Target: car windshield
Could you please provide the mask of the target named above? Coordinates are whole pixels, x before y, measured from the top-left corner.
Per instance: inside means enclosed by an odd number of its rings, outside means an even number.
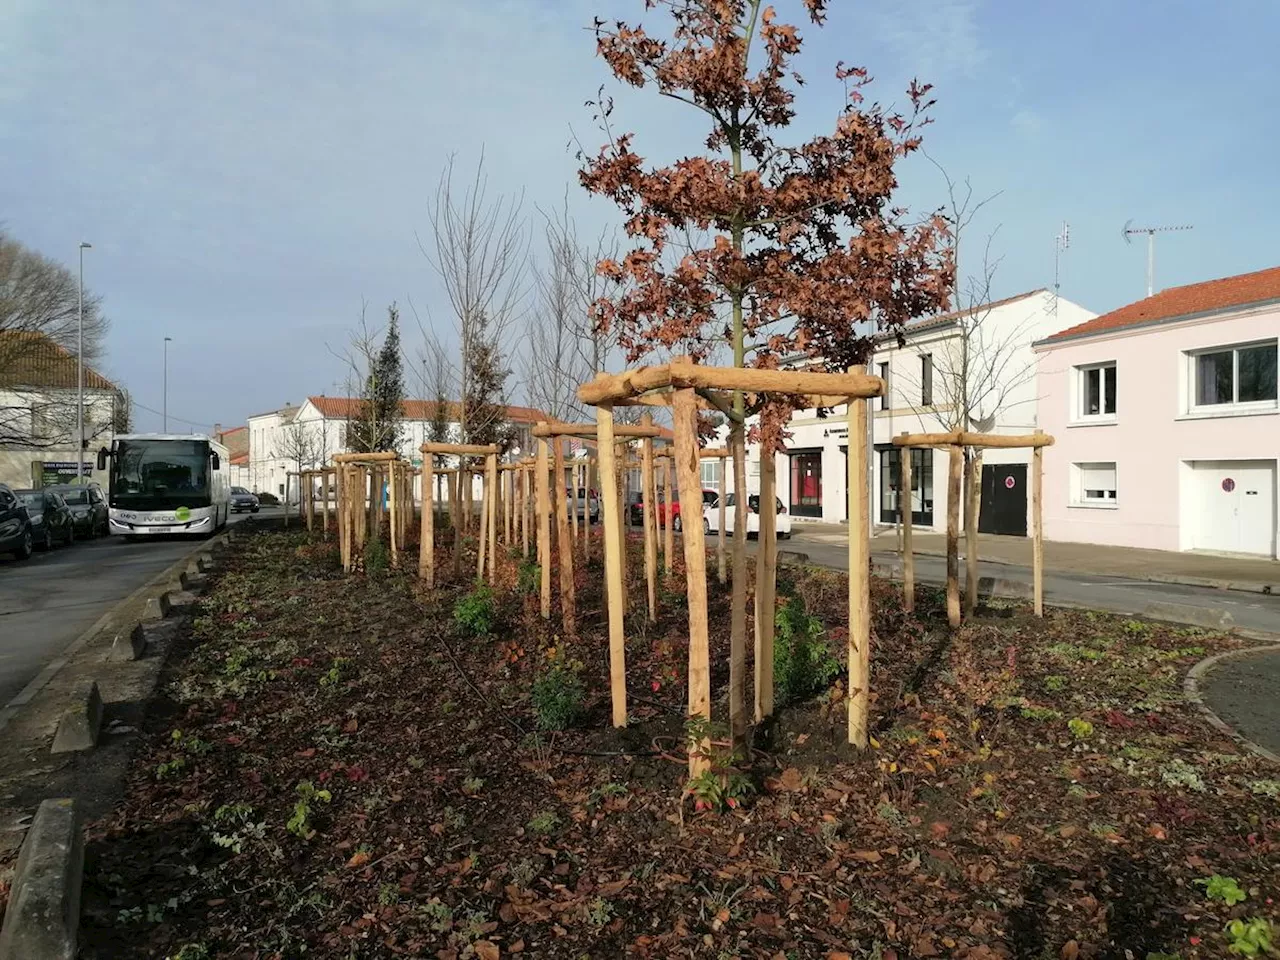
[[[29,514],[37,514],[42,513],[45,508],[45,497],[43,493],[37,492],[23,492],[19,491],[17,495],[27,508]]]
[[[210,460],[207,440],[191,440],[138,438],[117,440],[112,454],[111,496],[112,506],[130,509],[153,510],[172,509],[179,506],[206,506],[210,505]]]
[[[87,489],[80,488],[60,491],[59,492],[68,505],[86,505],[89,501]]]
[[[233,486],[231,489],[231,493],[237,495],[247,495],[250,493],[245,488],[237,486]]]

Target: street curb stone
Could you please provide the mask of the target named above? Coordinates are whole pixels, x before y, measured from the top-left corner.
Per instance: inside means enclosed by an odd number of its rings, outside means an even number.
[[[114,639],[108,659],[112,661],[135,661],[141,659],[145,655],[148,640],[144,624],[140,621],[129,634],[127,640],[123,634],[118,634]]]
[[[48,799],[41,803],[21,848],[3,927],[0,931],[0,960],[73,960],[76,954],[84,860],[84,845],[75,801],[70,799]]]
[[[1224,721],[1208,706],[1201,691],[1201,684],[1212,670],[1222,661],[1263,653],[1274,653],[1280,650],[1280,644],[1271,644],[1223,652],[1203,659],[1190,669],[1184,680],[1183,687],[1185,697],[1197,706],[1211,725],[1256,754],[1274,763],[1280,764],[1280,755],[1245,737]]]
[[[1212,608],[1172,602],[1151,602],[1144,608],[1143,615],[1158,620],[1162,620],[1215,629],[1230,629],[1234,624],[1234,618],[1230,612],[1224,608]]]
[[[165,592],[147,599],[143,616],[144,620],[158,620],[167,617],[171,610],[171,598],[169,592]]]
[[[96,681],[90,681],[75,690],[72,695],[72,705],[62,714],[51,749],[53,754],[90,750],[96,745],[103,718],[103,703]]]

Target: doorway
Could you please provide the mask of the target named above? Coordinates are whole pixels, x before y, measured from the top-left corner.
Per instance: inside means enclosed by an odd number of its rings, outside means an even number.
[[[890,445],[876,445],[879,456],[879,523],[892,524],[900,521],[901,449]],[[934,520],[933,493],[933,449],[912,448],[912,482],[911,501],[913,526],[932,527]]]
[[[1275,557],[1276,461],[1247,461],[1196,461],[1191,464],[1193,473],[1192,496],[1194,533],[1192,549]]]
[[[1027,533],[1027,464],[988,464],[984,463],[982,473],[981,507],[979,515],[978,530],[982,533],[1025,537]]]
[[[790,498],[789,511],[794,516],[822,518],[822,453],[820,449],[795,451],[790,452]]]

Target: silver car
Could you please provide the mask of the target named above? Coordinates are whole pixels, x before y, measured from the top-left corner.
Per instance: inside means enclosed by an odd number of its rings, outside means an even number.
[[[579,488],[575,499],[574,492],[571,488],[566,488],[565,494],[571,516],[575,508],[580,522],[586,515],[592,524],[598,523],[600,519],[600,503],[598,492],[593,489]]]

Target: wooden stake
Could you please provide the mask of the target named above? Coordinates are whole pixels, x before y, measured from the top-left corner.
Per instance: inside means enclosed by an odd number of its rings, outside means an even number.
[[[521,535],[523,556],[527,559],[530,553],[530,533],[529,529],[530,497],[529,485],[530,477],[530,472],[527,467],[520,470],[521,498]]]
[[[504,508],[504,544],[509,547],[513,542],[513,533],[515,490],[515,480],[516,474],[514,470],[504,471],[501,479],[504,492],[503,500]]]
[[[613,727],[625,727],[627,722],[623,584],[621,559],[622,543],[621,517],[619,513],[614,467],[613,412],[611,404],[602,404],[596,407],[600,473],[601,507],[603,513],[605,581],[609,630],[610,685]]]
[[[538,439],[535,482],[536,486],[537,538],[536,544],[541,577],[541,603],[540,612],[543,619],[549,620],[551,616],[551,561],[550,538],[550,506],[548,488],[549,473],[548,454],[548,444],[546,440]]]
[[[457,470],[449,476],[449,506],[450,519],[453,535],[453,545],[451,562],[452,570],[452,575],[455,581],[461,577],[462,561],[463,535],[461,511],[461,492],[464,474],[461,457],[459,457]]]
[[[949,448],[949,463],[947,520],[946,595],[948,622],[953,629],[959,627],[961,619],[961,604],[960,600],[958,546],[960,519],[960,508],[962,496],[963,447],[953,446]]]
[[[616,458],[617,474],[617,507],[620,518],[625,516],[626,504],[626,493],[628,486],[627,468],[628,452],[628,445],[622,445],[622,457]],[[624,589],[624,604],[629,608],[631,599],[629,591],[624,588],[629,578],[627,548],[627,530],[624,523],[621,527],[620,567]]]
[[[489,581],[491,586],[496,585],[497,567],[497,539],[498,517],[498,503],[496,498],[500,495],[500,486],[498,480],[498,454],[488,454],[486,462],[486,487],[492,490],[488,503],[488,559]]]
[[[492,492],[487,482],[482,481],[482,485],[477,534],[477,559],[476,580],[477,584],[482,583],[485,565],[489,514],[489,502],[492,496]]]
[[[1032,474],[1033,547],[1033,591],[1034,613],[1037,617],[1043,617],[1043,540],[1042,507],[1043,446],[1037,446],[1033,451]],[[1041,436],[1041,431],[1036,430],[1037,437]]]
[[[392,568],[398,567],[399,561],[398,554],[401,544],[399,521],[402,514],[402,508],[399,503],[400,493],[397,482],[399,472],[394,463],[389,466],[387,473],[388,483],[388,505],[389,513],[388,534]]]
[[[682,527],[682,539],[685,558],[689,625],[688,716],[710,719],[711,711],[705,540],[701,523],[684,523]],[[681,500],[682,516],[697,516],[701,508],[697,430],[697,402],[693,389],[682,389],[674,392],[672,403],[675,439],[675,456]],[[707,744],[691,744],[689,760],[689,776],[696,776],[708,767]]]
[[[900,448],[900,476],[899,509],[903,526],[902,557],[904,610],[910,614],[914,609],[914,559],[912,549],[913,507],[912,447]],[[932,451],[928,450],[927,455],[932,456]]]
[[[322,472],[322,491],[323,501],[322,505],[323,525],[323,531],[325,539],[328,539],[330,527],[330,508],[329,504],[330,496],[330,470],[326,468]]]
[[[718,581],[723,585],[727,582],[726,529],[727,508],[726,503],[727,496],[726,459],[721,457],[719,462],[718,520],[717,539],[718,544],[717,565]]]
[[[649,622],[657,623],[657,595],[656,591],[657,555],[656,512],[654,508],[656,497],[653,452],[653,439],[645,438],[642,442],[642,487],[641,494],[644,556]],[[652,415],[646,411],[641,418],[641,425],[652,426]]]
[[[774,678],[773,674],[777,551],[775,493],[775,456],[762,449],[760,455],[759,521],[756,578],[755,669],[754,674],[755,718],[758,722],[774,713]],[[731,677],[731,690],[735,688]]]
[[[848,403],[848,432],[847,436],[849,488],[848,519],[849,557],[849,638],[848,661],[849,675],[848,741],[859,749],[867,749],[869,732],[869,711],[870,583],[867,426],[868,422],[867,400],[850,399]]]
[[[434,483],[433,456],[424,454],[422,470],[422,484],[423,498],[421,519],[419,576],[426,581],[428,588],[435,588],[434,523]]]
[[[974,449],[971,454],[967,472],[968,486],[965,510],[966,566],[966,591],[964,605],[964,616],[968,618],[974,615],[977,605],[979,579],[978,570],[978,526],[980,506],[982,458],[981,450]]]
[[[578,547],[579,539],[579,511],[581,503],[579,498],[578,471],[577,461],[569,463],[568,472],[570,487],[569,494],[571,529],[571,542],[575,551]]]
[[[735,476],[734,535],[733,539],[732,578],[730,601],[730,705],[739,704],[737,722],[731,717],[731,729],[735,746],[742,744],[746,718],[744,705],[748,696],[746,688],[747,614],[747,599],[748,583],[746,549],[749,498],[745,457],[745,429],[741,423],[732,423],[728,444],[733,460]]]
[[[672,506],[673,471],[671,457],[663,460],[664,485],[663,490],[664,509],[663,513],[664,529],[664,572],[670,574],[672,566],[672,555],[674,551],[674,540]]]
[[[556,536],[560,574],[561,611],[563,636],[568,640],[576,637],[576,614],[573,547],[569,536],[568,503],[565,488],[565,463],[562,439],[558,438],[554,442],[554,475],[555,489],[551,490],[556,517]]]

